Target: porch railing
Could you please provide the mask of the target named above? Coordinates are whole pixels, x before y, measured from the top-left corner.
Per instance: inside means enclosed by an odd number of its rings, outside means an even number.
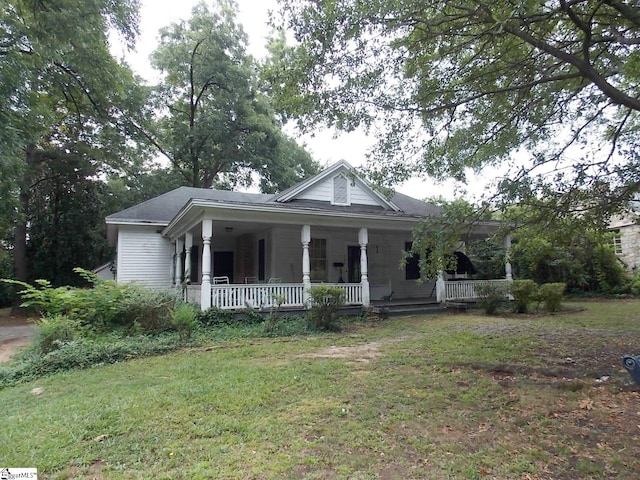
[[[304,293],[303,284],[292,283],[288,284],[228,284],[211,286],[211,306],[227,310],[249,308],[258,309],[276,307],[280,298],[284,299],[281,307],[304,307]],[[361,283],[342,283],[340,284],[322,284],[339,288],[344,292],[345,305],[361,305],[363,296]],[[189,285],[187,289],[186,300],[193,303],[200,303],[201,285]]]
[[[343,290],[344,294],[344,299],[345,305],[361,305],[363,301],[362,300],[362,284],[358,283],[338,283],[336,284],[329,284],[330,286],[339,288]]]
[[[445,283],[445,300],[473,300],[478,298],[477,287],[480,285],[491,284],[495,284],[503,288],[507,292],[511,281],[504,279],[498,279],[496,280],[469,280],[447,281]]]
[[[303,284],[252,284],[248,285],[238,284],[232,284],[228,285],[212,285],[212,306],[222,309],[260,308],[277,306],[279,297],[285,299],[280,306],[284,307],[304,306]]]

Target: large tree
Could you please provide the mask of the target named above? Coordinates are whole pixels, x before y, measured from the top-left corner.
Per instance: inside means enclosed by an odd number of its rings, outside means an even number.
[[[305,151],[285,136],[267,97],[260,92],[255,61],[246,53],[247,37],[240,25],[235,22],[236,8],[234,1],[216,0],[211,9],[203,2],[194,7],[191,18],[171,25],[161,30],[159,46],[152,56],[152,65],[162,73],[162,80],[157,89],[156,102],[156,123],[148,132],[148,137],[190,185],[200,187],[217,186],[227,188],[252,185],[256,173],[260,178],[260,186],[263,191],[271,191],[287,187],[309,174],[317,172],[317,165]]]
[[[32,190],[45,179],[44,175],[57,169],[48,167],[46,163],[55,163],[75,152],[79,152],[93,162],[92,173],[121,168],[128,146],[126,133],[129,129],[127,109],[134,101],[142,98],[130,70],[114,59],[109,51],[109,33],[120,34],[131,46],[137,31],[138,0],[5,0],[0,10],[0,112],[4,125],[0,132],[0,168],[3,175],[1,194],[2,211],[8,214],[0,226],[6,227],[10,220],[13,224],[15,275],[19,280],[27,280],[27,241],[37,236],[29,236]]]
[[[556,212],[597,207],[598,215],[625,204],[631,194],[640,190],[640,163],[638,158],[640,97],[640,9],[636,3],[622,0],[561,0],[557,1],[465,0],[457,1],[407,0],[280,0],[286,28],[295,35],[296,45],[281,49],[267,72],[279,95],[280,103],[308,129],[323,123],[343,129],[372,128],[379,134],[378,154],[370,165],[373,178],[401,180],[418,175],[464,179],[469,169],[480,170],[488,164],[505,168],[504,181],[497,182],[504,200],[535,202],[550,200],[549,208]]]

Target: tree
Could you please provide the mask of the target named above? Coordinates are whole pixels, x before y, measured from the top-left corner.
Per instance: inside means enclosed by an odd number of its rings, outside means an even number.
[[[0,200],[10,213],[3,226],[10,220],[13,224],[14,238],[13,251],[16,279],[27,280],[27,244],[31,206],[31,189],[41,180],[38,176],[47,162],[57,161],[58,155],[74,151],[88,155],[104,172],[104,167],[119,169],[127,158],[127,131],[130,126],[126,108],[134,110],[133,101],[143,98],[129,69],[116,61],[108,51],[108,35],[110,31],[118,32],[131,46],[137,32],[138,0],[44,0],[36,2],[28,0],[6,0],[0,10],[0,110],[4,122],[0,134],[0,168],[4,172]]]
[[[543,2],[498,0],[427,1],[281,0],[286,28],[294,33],[297,45],[281,48],[266,74],[276,87],[280,106],[299,118],[307,129],[323,123],[343,129],[374,128],[379,131],[379,145],[370,169],[373,179],[399,181],[418,174],[464,179],[467,169],[479,170],[488,165],[501,165],[509,169],[498,186],[504,203],[550,201],[543,206],[554,212],[595,210],[599,216],[625,205],[632,194],[640,189],[640,162],[637,154],[640,104],[640,11],[636,4],[620,0]]]
[[[212,11],[202,2],[195,7],[188,22],[179,22],[161,30],[160,44],[152,56],[152,65],[164,75],[156,93],[156,110],[159,114],[154,126],[148,133],[148,138],[168,159],[190,186],[207,188],[213,185],[224,188],[252,185],[255,173],[261,177],[260,185],[264,192],[285,188],[317,170],[317,165],[306,152],[284,135],[267,97],[260,92],[255,64],[245,50],[247,39],[242,27],[235,22],[235,3],[228,0],[217,0]]]

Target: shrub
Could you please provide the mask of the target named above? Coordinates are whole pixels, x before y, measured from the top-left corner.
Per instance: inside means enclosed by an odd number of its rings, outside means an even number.
[[[334,331],[338,330],[337,319],[338,321],[338,312],[344,303],[344,299],[343,290],[338,287],[320,285],[312,287],[308,291],[311,297],[311,307],[308,316],[308,323],[310,328],[314,330],[325,331]]]
[[[234,321],[234,315],[229,311],[223,310],[216,307],[212,307],[204,311],[197,311],[195,314],[195,320],[204,327],[211,327],[223,325],[231,325]]]
[[[533,280],[525,279],[523,280],[516,280],[511,283],[510,287],[510,291],[514,299],[514,311],[521,313],[527,313],[529,304],[535,300],[538,289],[537,285]]]
[[[116,328],[137,329],[144,331],[161,331],[170,328],[170,312],[177,300],[175,292],[149,290],[133,283],[117,284],[113,281],[103,281],[91,272],[76,267],[75,272],[94,285],[92,288],[78,288],[64,287],[52,288],[50,282],[43,280],[35,280],[35,286],[13,280],[2,280],[22,287],[20,293],[23,299],[23,306],[36,308],[39,314],[43,316],[64,315],[84,326],[89,327],[99,332],[109,331]]]
[[[276,328],[279,318],[279,311],[282,305],[286,300],[286,296],[283,294],[272,294],[272,298],[273,302],[272,305],[271,310],[265,322],[265,333],[270,334],[275,332]]]
[[[538,290],[538,301],[544,303],[544,308],[549,312],[556,312],[560,310],[562,297],[566,287],[566,283],[547,283],[540,286]]]
[[[53,351],[58,349],[66,343],[73,341],[78,335],[78,324],[64,315],[56,315],[45,317],[37,323],[33,345],[33,349],[41,355],[45,355]]]
[[[195,317],[196,313],[192,305],[186,303],[182,303],[171,311],[171,317],[170,322],[172,326],[178,333],[181,340],[186,340],[190,338],[196,325]]]
[[[507,300],[505,293],[505,286],[494,283],[484,283],[475,287],[478,298],[478,305],[488,315],[493,315],[502,307],[506,304]]]

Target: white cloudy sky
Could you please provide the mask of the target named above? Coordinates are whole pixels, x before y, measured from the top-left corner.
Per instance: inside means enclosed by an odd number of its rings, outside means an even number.
[[[192,7],[200,0],[141,0],[141,32],[135,52],[126,53],[128,63],[141,75],[147,78],[152,78],[153,72],[149,65],[148,57],[156,47],[159,29],[175,21],[189,18]],[[300,143],[304,143],[315,159],[327,165],[343,159],[355,166],[362,165],[366,160],[365,155],[367,150],[373,143],[373,139],[367,138],[363,133],[343,134],[336,136],[332,131],[319,131],[312,137],[300,137],[295,135]],[[269,33],[268,20],[268,11],[277,9],[277,0],[236,0],[239,8],[238,20],[242,25],[249,38],[249,51],[255,58],[263,58],[266,54],[264,46]],[[443,185],[417,179],[395,187],[398,191],[417,198],[422,198],[440,195],[453,200],[455,187],[451,181]],[[482,194],[480,184],[476,178],[474,190]]]

